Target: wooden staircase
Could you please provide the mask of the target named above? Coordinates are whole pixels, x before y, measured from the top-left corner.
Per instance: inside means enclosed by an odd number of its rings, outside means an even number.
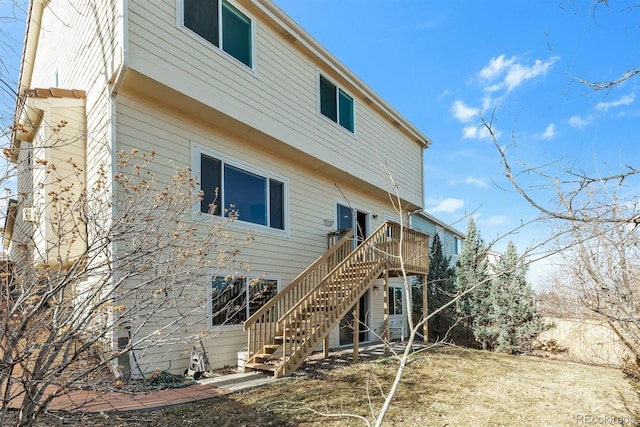
[[[352,250],[354,235],[353,230],[349,230],[324,254],[244,323],[244,330],[248,332],[248,345],[249,357],[244,366],[245,371],[259,370],[272,373],[276,378],[292,374],[320,344],[382,274],[386,271],[402,269],[418,274],[426,274],[428,267],[428,239],[426,235],[405,228],[401,230],[398,224],[386,222],[356,248]],[[401,254],[406,262],[400,266]]]

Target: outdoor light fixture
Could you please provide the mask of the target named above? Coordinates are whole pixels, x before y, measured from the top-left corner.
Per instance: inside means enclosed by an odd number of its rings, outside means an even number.
[[[333,225],[334,224],[334,220],[332,219],[324,219],[324,222],[325,226],[329,227]]]

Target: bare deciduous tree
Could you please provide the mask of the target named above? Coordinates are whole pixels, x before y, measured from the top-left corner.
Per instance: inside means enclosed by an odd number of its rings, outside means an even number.
[[[161,179],[156,177],[153,153],[118,152],[117,171],[112,178],[104,164],[90,180],[85,180],[84,168],[72,159],[53,163],[38,155],[69,142],[61,137],[32,148],[26,143],[20,149],[18,170],[32,179],[30,188],[21,184],[18,192],[9,197],[33,205],[34,221],[16,221],[12,241],[15,258],[5,268],[0,296],[1,411],[0,424],[9,406],[20,405],[20,424],[29,426],[53,400],[78,386],[99,388],[105,385],[91,381],[94,371],[110,367],[117,376],[138,375],[151,371],[168,349],[178,352],[216,331],[207,328],[207,318],[223,313],[232,315],[246,304],[245,298],[224,299],[224,304],[211,303],[220,295],[212,295],[211,277],[215,274],[224,276],[243,269],[236,262],[237,255],[252,239],[250,235],[228,233],[226,225],[235,218],[231,211],[223,218],[203,214],[200,221],[194,221],[192,207],[200,202],[199,184],[188,168],[174,168]],[[65,122],[53,125],[56,136],[56,127],[64,128]],[[212,305],[219,311],[211,314]]]
[[[532,174],[542,179],[555,196],[553,203],[538,200],[531,189],[525,187],[507,156],[508,146],[500,146],[490,123],[485,122],[485,126],[491,134],[508,179],[517,192],[532,206],[556,223],[554,243],[552,251],[561,254],[565,265],[565,285],[575,290],[574,294],[587,309],[605,319],[628,349],[636,355],[640,354],[640,284],[638,280],[640,254],[638,250],[639,238],[637,226],[640,222],[637,187],[640,170],[628,164],[620,171],[605,175],[590,174],[576,167],[562,168],[556,162],[553,173],[526,165],[522,166],[522,173]]]

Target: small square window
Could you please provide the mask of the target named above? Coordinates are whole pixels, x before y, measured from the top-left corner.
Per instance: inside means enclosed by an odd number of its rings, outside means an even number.
[[[337,123],[346,129],[353,133],[355,121],[354,118],[354,102],[353,98],[340,88],[320,74],[319,83],[320,112],[326,117]]]
[[[191,30],[212,44],[226,52],[246,65],[252,68],[252,20],[245,15],[225,0],[183,0],[183,25]]]

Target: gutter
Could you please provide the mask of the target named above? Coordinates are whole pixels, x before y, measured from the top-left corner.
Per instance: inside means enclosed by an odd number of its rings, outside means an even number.
[[[25,39],[23,45],[23,50],[18,89],[18,95],[20,95],[24,89],[30,88],[33,72],[33,66],[38,45],[42,19],[44,10],[51,0],[31,0],[27,18],[27,27],[25,33]]]
[[[33,66],[39,41],[42,19],[44,11],[50,0],[32,0],[29,4],[29,9],[27,14],[25,35],[23,45],[23,50],[18,83],[16,97],[16,103],[14,113],[14,123],[18,123],[20,118],[21,110],[24,104],[23,95],[24,90],[30,88],[33,74]],[[11,139],[13,147],[19,145],[17,138],[18,131],[13,130]]]

